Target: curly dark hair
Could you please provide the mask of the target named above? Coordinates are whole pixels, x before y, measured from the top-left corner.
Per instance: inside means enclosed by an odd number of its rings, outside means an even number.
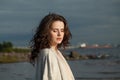
[[[57,47],[59,48],[62,47],[64,48],[70,44],[69,41],[69,40],[72,36],[70,31],[68,27],[68,25],[66,19],[62,16],[54,13],[50,13],[44,17],[37,28],[35,34],[32,39],[31,42],[31,48],[30,61],[33,62],[34,62],[36,57],[37,57],[39,52],[41,51],[39,50],[46,48],[50,48],[50,35],[49,37],[50,28],[53,22],[56,21],[62,21],[64,24],[64,37],[62,42],[61,43],[60,45],[59,43]]]

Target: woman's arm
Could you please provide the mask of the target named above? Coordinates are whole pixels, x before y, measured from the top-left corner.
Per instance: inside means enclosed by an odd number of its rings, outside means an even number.
[[[59,73],[59,69],[58,65],[57,60],[53,52],[49,49],[45,49],[41,51],[38,61],[38,68],[39,68],[37,72],[40,74],[36,74],[39,76],[36,76],[41,78],[38,80],[57,80]]]

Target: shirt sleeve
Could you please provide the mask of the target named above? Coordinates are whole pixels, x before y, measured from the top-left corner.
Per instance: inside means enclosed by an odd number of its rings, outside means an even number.
[[[54,57],[55,55],[51,55],[54,54],[49,49],[48,50],[47,49],[46,50],[43,50],[41,51],[40,57],[38,61],[38,65],[40,69],[38,69],[40,71],[40,74],[37,74],[39,78],[40,77],[40,79],[39,80],[56,80],[56,77],[57,77],[57,71],[58,71],[58,67],[57,67],[56,58]],[[38,80],[38,79],[37,79]]]

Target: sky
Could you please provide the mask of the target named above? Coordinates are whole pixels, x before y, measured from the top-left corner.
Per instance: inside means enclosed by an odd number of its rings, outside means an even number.
[[[39,25],[39,23],[44,16],[50,13],[57,13],[65,17],[66,18],[69,25],[70,30],[72,34],[72,39],[70,40],[71,44],[72,45],[76,45],[81,43],[94,44],[120,44],[120,0],[0,0],[0,42],[6,41],[10,41],[11,42],[16,46],[29,46],[29,42],[34,34],[37,26]]]

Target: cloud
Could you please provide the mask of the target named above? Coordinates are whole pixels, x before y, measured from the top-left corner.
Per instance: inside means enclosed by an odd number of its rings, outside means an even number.
[[[50,12],[54,12],[58,13],[62,15],[67,19],[72,33],[74,38],[72,40],[73,43],[83,41],[94,42],[102,42],[102,40],[107,41],[111,40],[114,43],[118,43],[120,40],[120,38],[118,34],[120,33],[120,27],[119,29],[120,23],[120,9],[119,11],[120,5],[120,0],[108,0],[110,1],[104,0],[98,0],[100,1],[92,0],[48,0],[1,0],[0,3],[0,36],[1,40],[9,39],[12,41],[18,41],[18,38],[20,43],[23,41],[23,42],[27,40],[31,37],[31,35],[37,26],[38,26],[39,22],[42,18],[44,16]],[[11,36],[11,38],[6,38],[7,35]],[[24,36],[28,36],[27,38]],[[1,36],[2,34],[2,38]]]

